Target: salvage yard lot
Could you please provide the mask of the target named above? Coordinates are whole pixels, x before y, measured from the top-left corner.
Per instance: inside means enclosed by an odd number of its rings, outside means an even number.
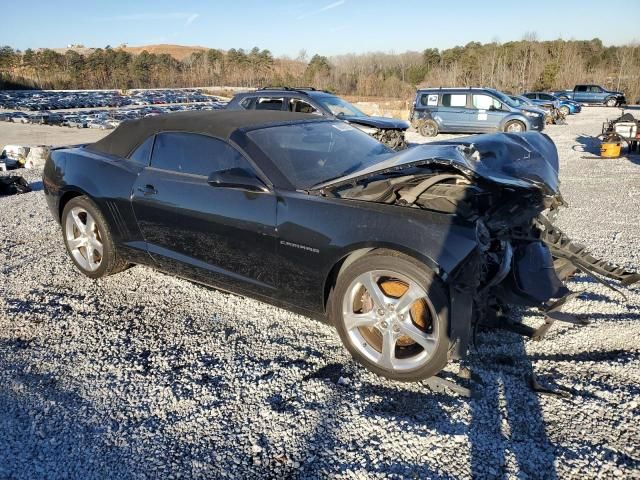
[[[555,324],[542,342],[530,342],[510,333],[479,334],[468,364],[481,381],[477,398],[469,400],[450,393],[433,393],[422,384],[401,384],[382,380],[352,362],[331,327],[253,300],[240,298],[141,267],[95,282],[80,275],[66,256],[59,227],[48,213],[38,171],[19,172],[35,183],[33,193],[0,199],[0,478],[64,477],[163,478],[172,475],[197,478],[387,478],[488,477],[547,478],[640,477],[640,291],[625,290],[628,300],[582,275],[569,282],[570,289],[586,291],[564,309],[590,322],[585,327]],[[568,119],[568,125],[547,127],[560,153],[562,192],[570,206],[561,213],[559,227],[597,254],[630,268],[640,267],[640,156],[616,160],[593,159],[597,144],[589,137],[600,133],[602,122],[619,114],[615,109],[592,107]],[[73,144],[97,140],[109,132],[0,123],[0,144]],[[532,371],[542,383],[569,391],[569,397],[533,394],[528,385]],[[530,309],[519,313],[528,324],[541,324],[543,315]],[[408,141],[425,141],[419,135],[409,132]],[[447,369],[455,374],[458,364]]]

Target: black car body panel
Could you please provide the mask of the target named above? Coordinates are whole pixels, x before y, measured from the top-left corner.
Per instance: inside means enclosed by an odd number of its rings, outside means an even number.
[[[523,188],[534,186],[543,188],[552,194],[559,194],[559,183],[558,174],[559,162],[556,149],[551,139],[546,135],[533,132],[526,132],[521,134],[506,133],[471,136],[451,141],[438,141],[406,150],[375,166],[317,186],[316,189],[324,189],[358,181],[382,173],[401,170],[405,168],[435,163],[446,164],[499,184]]]
[[[435,273],[448,288],[454,311],[449,334],[458,356],[465,354],[472,325],[489,315],[496,303],[507,303],[543,307],[550,299],[562,297],[568,292],[557,275],[552,259],[565,258],[584,269],[630,283],[636,280],[634,274],[587,257],[566,246],[571,245],[544,216],[562,203],[558,188],[558,158],[551,139],[538,133],[486,135],[442,142],[395,154],[363,133],[336,120],[305,114],[242,111],[238,112],[185,112],[127,122],[99,142],[80,147],[53,149],[45,165],[43,180],[45,196],[54,217],[59,221],[66,201],[78,195],[87,195],[103,213],[120,255],[129,262],[145,264],[198,282],[259,299],[320,319],[327,319],[327,299],[340,270],[348,261],[373,249],[388,249],[409,255]],[[253,133],[266,131],[271,142],[278,131],[291,132],[294,127],[328,132],[336,145],[349,134],[347,145],[362,141],[366,152],[377,151],[384,160],[307,190],[295,188],[284,167],[288,145],[279,143],[281,155],[270,156]],[[217,182],[223,173],[237,175],[236,170],[215,170],[209,175],[162,167],[162,144],[170,135],[187,135],[230,153],[252,173],[244,184]],[[322,143],[307,145],[316,157],[330,147]],[[333,160],[328,152],[314,167]],[[339,150],[336,157],[345,160]]]
[[[307,193],[273,187],[266,192],[249,193],[239,189],[214,189],[202,178],[180,175],[142,166],[109,152],[130,152],[132,145],[165,128],[166,121],[171,121],[170,131],[194,129],[185,118],[194,114],[189,112],[156,117],[122,126],[102,141],[82,147],[54,150],[46,164],[44,175],[45,194],[52,213],[60,220],[62,198],[75,192],[85,194],[95,201],[109,222],[117,243],[133,263],[144,263],[200,282],[298,307],[313,316],[324,315],[324,283],[332,268],[350,252],[358,249],[382,247],[395,248],[425,261],[444,276],[453,271],[475,247],[475,232],[470,226],[456,226],[454,219],[446,215],[367,202],[326,199]],[[268,112],[283,124],[304,118],[308,122],[327,122],[314,116]],[[160,194],[147,198],[142,190],[146,184],[153,184]],[[233,136],[227,124],[226,135],[234,137],[243,136],[238,129]],[[256,112],[236,112],[242,117],[253,116]],[[457,239],[443,246],[444,238]]]

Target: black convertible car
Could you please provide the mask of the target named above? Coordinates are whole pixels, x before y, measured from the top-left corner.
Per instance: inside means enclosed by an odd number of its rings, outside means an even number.
[[[358,361],[380,375],[399,380],[418,380],[437,374],[450,359],[465,355],[473,329],[480,325],[496,326],[512,305],[534,306],[551,312],[571,295],[562,281],[578,269],[629,284],[638,280],[638,275],[593,258],[551,225],[552,216],[563,201],[558,189],[558,155],[550,138],[538,133],[484,135],[416,147],[397,153],[349,124],[312,115],[281,112],[240,111],[175,113],[124,123],[104,139],[89,145],[52,150],[44,171],[44,186],[49,208],[60,224],[68,253],[79,270],[92,279],[115,273],[132,264],[144,264],[205,284],[244,295],[248,295],[334,324],[347,348]]]

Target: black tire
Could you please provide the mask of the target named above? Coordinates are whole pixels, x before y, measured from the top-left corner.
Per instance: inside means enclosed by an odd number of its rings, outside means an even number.
[[[418,130],[420,134],[424,137],[434,137],[438,135],[439,131],[438,125],[435,121],[431,119],[427,119],[422,122],[419,126]]]
[[[608,107],[615,107],[617,104],[618,103],[616,98],[612,97],[606,100],[605,105]]]
[[[129,264],[123,259],[119,255],[116,248],[107,222],[99,209],[89,197],[85,196],[79,196],[71,199],[64,207],[61,219],[62,231],[65,247],[69,256],[78,270],[86,276],[95,279],[118,273],[128,268]],[[99,266],[94,270],[90,270],[86,268],[76,260],[71,250],[67,233],[66,223],[71,211],[76,207],[85,210],[93,217],[102,245],[102,253]]]
[[[518,120],[511,120],[506,123],[504,127],[504,132],[510,132],[517,133],[524,132],[527,130],[525,124],[522,122]]]
[[[436,374],[447,365],[450,342],[448,334],[449,318],[449,296],[443,283],[427,266],[411,257],[395,251],[380,249],[372,252],[356,260],[340,273],[329,300],[329,315],[338,332],[345,347],[356,361],[374,373],[392,380],[412,382],[426,379]],[[413,282],[425,291],[432,308],[429,314],[430,328],[436,339],[435,345],[422,364],[414,369],[385,369],[361,353],[355,345],[345,324],[343,310],[345,303],[349,303],[354,282],[363,275],[375,271],[395,272]],[[422,349],[417,345],[403,346],[395,343],[394,352],[404,353],[407,348]],[[410,310],[410,317],[413,322],[413,310]],[[378,327],[371,327],[369,332],[374,331]],[[374,312],[375,306],[369,311]],[[408,356],[410,362],[412,357]]]

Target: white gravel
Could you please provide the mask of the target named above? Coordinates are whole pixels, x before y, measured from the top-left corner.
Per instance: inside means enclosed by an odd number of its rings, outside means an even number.
[[[481,380],[480,397],[470,400],[449,393],[436,395],[420,384],[407,385],[384,381],[353,364],[332,328],[259,302],[215,291],[140,266],[98,282],[81,276],[66,257],[58,225],[50,216],[40,190],[26,195],[0,198],[0,478],[308,478],[640,478],[640,292],[626,289],[627,300],[585,277],[576,278],[569,287],[586,293],[564,309],[590,321],[586,327],[556,324],[542,342],[531,342],[509,333],[481,334],[468,363]],[[562,228],[596,252],[629,267],[640,265],[640,157],[615,160],[582,159],[578,139],[600,133],[601,122],[615,111],[593,107],[569,118],[569,125],[547,128],[560,150],[563,192],[571,207],[561,215]],[[68,129],[1,124],[0,143],[43,143],[37,129]],[[528,377],[533,370],[541,382],[569,390],[570,398],[534,394],[528,387]],[[543,316],[532,310],[521,312],[527,323],[540,324]],[[40,172],[23,172],[41,190]],[[64,138],[64,143],[88,141]]]

